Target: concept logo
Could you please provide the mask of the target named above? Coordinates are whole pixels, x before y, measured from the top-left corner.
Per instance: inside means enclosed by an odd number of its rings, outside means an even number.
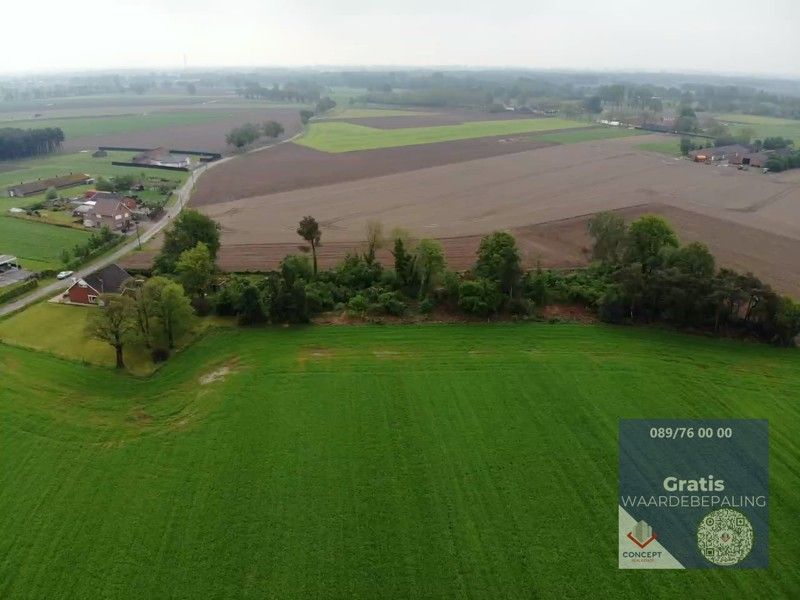
[[[730,566],[739,563],[749,555],[754,543],[754,530],[748,518],[741,512],[730,509],[721,509],[712,512],[705,516],[700,523],[697,534],[697,541],[698,547],[704,557],[712,563],[721,566]]]
[[[648,523],[641,519],[635,526],[633,531],[628,533],[627,536],[634,544],[643,549],[656,539],[656,534],[652,532],[652,528]]]

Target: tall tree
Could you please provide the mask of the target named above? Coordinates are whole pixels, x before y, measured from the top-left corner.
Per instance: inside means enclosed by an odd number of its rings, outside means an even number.
[[[383,247],[384,241],[383,230],[383,226],[381,222],[376,220],[368,220],[365,225],[366,249],[364,255],[364,259],[368,264],[372,264],[375,260],[377,250]]]
[[[191,328],[194,313],[189,299],[186,295],[183,288],[179,283],[169,281],[161,288],[157,306],[157,314],[169,349],[173,349],[177,338]]]
[[[204,298],[212,283],[215,271],[215,266],[207,245],[199,241],[196,246],[181,253],[176,264],[176,272],[186,292],[191,295],[196,295]]]
[[[503,293],[512,296],[522,276],[521,260],[515,239],[510,233],[498,231],[485,236],[481,240],[479,247],[475,271],[478,276],[497,283]]]
[[[626,225],[622,216],[612,212],[602,212],[597,214],[589,220],[588,225],[589,234],[594,240],[592,251],[592,258],[607,264],[613,265],[618,264],[622,257],[626,236]]]
[[[166,231],[163,245],[160,254],[156,257],[155,268],[158,273],[174,273],[177,261],[182,252],[194,248],[200,241],[206,245],[212,259],[215,260],[220,244],[220,225],[210,218],[195,210],[183,210]]]
[[[419,297],[422,298],[430,291],[437,280],[445,269],[445,259],[442,247],[438,241],[430,239],[422,239],[417,246],[413,262],[413,271],[416,280],[419,286]]]
[[[395,238],[394,244],[394,248],[392,253],[394,258],[394,267],[398,284],[401,288],[410,284],[412,265],[412,256],[406,250],[404,238],[400,236]]]
[[[135,307],[132,299],[124,295],[114,294],[102,294],[99,299],[99,306],[90,314],[86,329],[87,335],[93,338],[108,343],[115,349],[116,361],[116,368],[120,369],[124,368],[123,347],[131,338],[136,329]]]
[[[643,272],[651,271],[662,263],[664,248],[677,248],[679,244],[677,236],[669,223],[663,217],[656,215],[645,215],[629,224],[627,235],[627,247],[626,258],[629,263],[636,262],[641,264]]]
[[[313,258],[313,272],[316,276],[318,270],[316,250],[320,243],[322,233],[318,223],[312,216],[306,216],[300,221],[297,232],[302,238],[310,244]]]

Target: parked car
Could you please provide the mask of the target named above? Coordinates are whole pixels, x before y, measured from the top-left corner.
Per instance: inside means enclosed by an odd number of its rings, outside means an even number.
[[[59,280],[63,280],[70,276],[75,272],[71,271],[62,271],[57,274],[57,279]]]

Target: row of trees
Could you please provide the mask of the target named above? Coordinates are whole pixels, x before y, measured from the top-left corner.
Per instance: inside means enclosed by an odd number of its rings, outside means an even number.
[[[323,87],[312,82],[304,81],[290,81],[282,85],[275,83],[270,87],[264,87],[260,83],[248,82],[237,89],[236,92],[239,96],[249,99],[265,100],[275,102],[283,102],[306,103],[316,102],[320,99]]]
[[[219,226],[211,219],[190,209],[182,213],[168,230],[155,267],[157,275],[142,286],[133,299],[140,303],[148,285],[174,284],[187,297],[186,305],[202,314],[213,311],[220,315],[236,316],[242,325],[265,323],[303,323],[322,312],[336,310],[363,317],[401,316],[414,311],[428,313],[436,309],[483,317],[504,313],[522,316],[534,315],[535,309],[551,303],[580,303],[597,310],[601,318],[610,322],[662,322],[724,334],[748,334],[773,343],[787,345],[800,333],[800,305],[778,294],[754,276],[716,268],[714,257],[702,243],[680,245],[670,225],[662,217],[647,215],[627,225],[619,215],[603,212],[590,221],[589,233],[594,238],[592,267],[571,272],[524,270],[515,238],[508,232],[494,232],[481,239],[474,266],[463,274],[448,270],[442,245],[431,238],[414,241],[400,229],[386,235],[380,222],[368,222],[361,252],[351,254],[333,268],[321,269],[316,258],[324,232],[314,217],[306,216],[298,223],[297,233],[307,244],[308,254],[288,255],[276,270],[258,275],[220,275],[214,265],[219,246]],[[148,320],[140,315],[136,320],[138,335],[147,339]],[[381,249],[389,250],[393,263],[388,269],[376,259]],[[165,324],[160,339],[169,349],[175,339]],[[141,305],[137,310],[144,316],[153,312]]]
[[[0,160],[12,160],[41,155],[53,152],[60,149],[65,137],[61,128],[55,127],[32,129],[6,128],[0,128]]]
[[[271,120],[259,125],[248,123],[233,129],[226,135],[226,143],[239,149],[252,143],[263,136],[275,139],[284,133],[284,128],[282,124],[273,120]]]
[[[661,322],[728,335],[745,334],[779,345],[789,345],[800,332],[800,305],[777,293],[755,276],[718,268],[706,245],[695,243],[681,246],[668,221],[650,214],[628,224],[617,214],[602,213],[589,222],[595,262],[590,268],[574,272],[524,271],[515,238],[507,232],[495,232],[482,238],[474,267],[465,273],[448,272],[442,247],[439,241],[424,239],[413,244],[403,232],[394,232],[387,240],[379,223],[368,223],[363,253],[352,255],[332,269],[319,270],[315,256],[323,235],[317,221],[309,216],[302,218],[297,232],[309,245],[311,260],[301,255],[286,256],[279,269],[262,277],[234,276],[216,290],[210,304],[221,315],[237,315],[242,323],[277,322],[304,322],[319,311],[344,310],[357,315],[401,315],[413,309],[428,313],[435,308],[486,317],[503,312],[524,316],[549,303],[578,302],[598,311],[599,317],[610,322]],[[394,269],[385,269],[376,259],[376,250],[390,245]]]

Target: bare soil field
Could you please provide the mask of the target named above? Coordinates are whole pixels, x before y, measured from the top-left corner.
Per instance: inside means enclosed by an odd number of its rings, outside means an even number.
[[[65,151],[70,152],[88,149],[93,150],[100,145],[142,147],[154,147],[163,146],[171,148],[194,149],[223,153],[231,151],[231,147],[226,145],[225,136],[230,130],[247,122],[260,123],[269,120],[279,121],[285,127],[285,136],[290,136],[300,131],[301,127],[298,110],[294,108],[277,108],[265,106],[261,108],[218,108],[213,105],[201,109],[220,113],[219,116],[208,122],[115,134],[81,137],[72,139],[68,138],[63,145]],[[191,109],[198,110],[197,106]]]
[[[257,196],[363,179],[468,161],[480,158],[505,155],[551,146],[556,144],[535,139],[534,134],[499,136],[403,147],[332,154],[293,144],[285,144],[265,152],[248,155],[222,165],[214,171],[213,176],[201,178],[191,201],[193,206],[202,206]]]
[[[800,172],[767,175],[696,164],[634,149],[641,137],[549,147],[390,175],[204,205],[202,211],[221,222],[225,244],[251,244],[269,242],[294,242],[296,224],[303,215],[312,214],[323,224],[325,242],[360,240],[366,220],[380,220],[388,227],[404,227],[417,236],[442,238],[481,234],[488,231],[562,219],[605,210],[650,203],[674,205],[800,239],[800,218],[783,218],[781,222],[760,215],[766,208],[782,209],[782,215],[800,214]],[[215,179],[227,165],[222,166],[207,179]]]

